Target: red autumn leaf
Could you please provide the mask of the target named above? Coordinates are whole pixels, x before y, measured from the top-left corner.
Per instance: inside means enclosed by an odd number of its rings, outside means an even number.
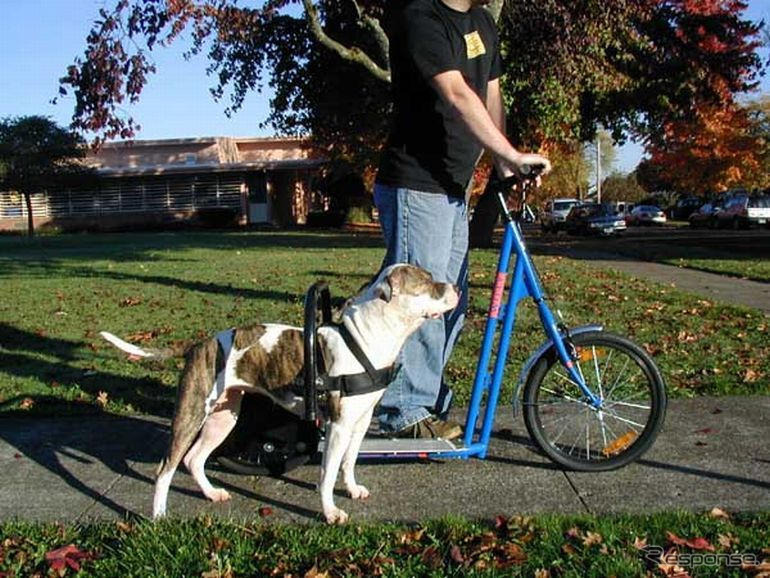
[[[456,545],[452,545],[450,552],[450,558],[456,563],[461,565],[465,563],[465,559],[460,548]]]
[[[666,536],[669,542],[680,546],[685,545],[692,549],[714,551],[714,547],[705,538],[699,537],[688,539],[682,538],[671,532],[666,532]]]
[[[714,546],[709,543],[705,538],[701,537],[696,537],[686,541],[686,545],[691,548],[697,550],[704,550],[713,551],[715,550]]]
[[[716,430],[715,430],[709,427],[698,430],[697,430],[693,433],[704,434],[709,434],[716,433]]]
[[[259,516],[264,518],[265,517],[272,515],[273,511],[271,507],[267,506],[264,506],[259,508],[258,512]]]
[[[69,567],[76,572],[80,570],[80,564],[81,560],[88,560],[94,557],[93,552],[82,551],[72,544],[47,552],[45,558],[51,569],[61,574]]]
[[[685,539],[681,538],[669,531],[666,532],[666,537],[668,541],[676,545],[684,545],[686,541]]]

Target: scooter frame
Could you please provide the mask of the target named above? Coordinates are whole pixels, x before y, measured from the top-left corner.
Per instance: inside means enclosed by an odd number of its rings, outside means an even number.
[[[589,331],[602,331],[601,325],[586,325],[569,330],[557,321],[546,301],[539,277],[524,242],[520,226],[521,210],[513,213],[509,210],[502,190],[496,194],[506,223],[490,302],[482,345],[476,371],[461,446],[444,439],[408,439],[373,437],[364,438],[357,460],[427,458],[486,458],[504,375],[519,302],[530,296],[535,302],[547,339],[530,357],[521,370],[513,399],[513,412],[517,411],[519,394],[531,370],[540,358],[554,348],[561,363],[570,377],[580,388],[588,405],[598,408],[603,401],[586,386],[584,378],[575,364],[576,354],[570,336]],[[306,419],[316,419],[314,386],[319,383],[316,370],[315,325],[317,306],[323,304],[323,319],[328,317],[328,286],[322,283],[312,286],[306,301],[305,353],[306,365]],[[512,259],[515,255],[515,261],[506,303],[503,302]],[[529,183],[524,182],[521,192],[521,206],[523,207]],[[500,336],[495,349],[495,338],[499,329]]]

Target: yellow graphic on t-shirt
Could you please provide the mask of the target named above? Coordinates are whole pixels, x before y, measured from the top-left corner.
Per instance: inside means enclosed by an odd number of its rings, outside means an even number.
[[[482,39],[478,31],[475,31],[464,35],[465,43],[466,41],[467,57],[469,60],[480,56],[486,53],[485,47]]]

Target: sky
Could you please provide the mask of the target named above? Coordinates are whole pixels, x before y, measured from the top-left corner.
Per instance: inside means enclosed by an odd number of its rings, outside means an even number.
[[[0,27],[0,69],[3,73],[0,85],[0,117],[31,115],[47,115],[63,126],[67,126],[71,119],[74,103],[73,98],[62,98],[56,106],[49,102],[58,94],[58,79],[64,75],[67,67],[85,49],[85,39],[100,8],[114,3],[101,0],[0,0],[0,12],[3,18]],[[136,139],[153,139],[216,136],[272,136],[271,127],[260,128],[259,124],[265,121],[268,113],[269,93],[252,93],[240,111],[229,118],[223,113],[228,102],[215,102],[208,90],[214,83],[205,74],[205,54],[186,62],[181,55],[183,48],[182,44],[152,51],[158,73],[150,78],[138,105],[127,106],[126,110],[142,128]],[[618,150],[615,168],[623,172],[632,171],[642,156],[642,147],[631,142]],[[770,0],[749,0],[748,19],[770,21]],[[770,93],[770,77],[764,77],[761,84],[760,92]]]

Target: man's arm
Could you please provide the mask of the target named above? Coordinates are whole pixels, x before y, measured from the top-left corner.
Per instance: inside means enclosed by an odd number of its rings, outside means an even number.
[[[500,132],[505,136],[507,135],[506,128],[506,120],[504,104],[500,87],[499,78],[496,78],[488,82],[487,89],[486,108],[493,122]],[[499,157],[494,156],[493,161],[495,165],[496,172],[499,176],[505,174],[505,167],[499,161]]]
[[[506,122],[505,112],[499,80],[497,78],[488,82],[487,89],[486,108],[491,118],[498,129],[501,133],[506,134],[505,126]]]
[[[478,96],[467,84],[459,71],[451,70],[437,74],[431,79],[431,83],[442,99],[448,103],[478,141],[496,157],[496,162],[503,178],[519,172],[523,165],[544,164],[546,168],[545,172],[550,171],[550,162],[540,155],[521,153],[512,146],[501,131],[505,119],[498,81],[489,82],[497,85],[492,89],[498,94],[491,97],[499,99],[499,103],[494,104],[494,119],[487,107]]]

